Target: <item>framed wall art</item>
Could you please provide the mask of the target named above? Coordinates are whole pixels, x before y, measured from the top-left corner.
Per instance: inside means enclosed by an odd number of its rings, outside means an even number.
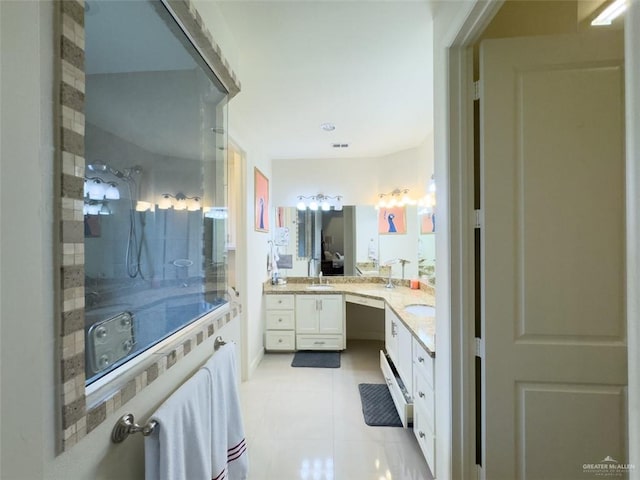
[[[269,181],[265,175],[261,171],[254,167],[254,206],[255,212],[254,227],[256,231],[263,232],[269,232]]]

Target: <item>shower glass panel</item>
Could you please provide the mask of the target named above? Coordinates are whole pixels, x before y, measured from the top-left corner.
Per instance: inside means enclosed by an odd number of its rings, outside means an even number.
[[[85,303],[86,379],[89,384],[201,317],[224,305],[227,279],[225,242],[227,225],[224,189],[226,162],[226,118],[227,92],[197,52],[162,2],[144,0],[127,2],[97,0],[86,2],[85,192],[84,203],[85,244]]]

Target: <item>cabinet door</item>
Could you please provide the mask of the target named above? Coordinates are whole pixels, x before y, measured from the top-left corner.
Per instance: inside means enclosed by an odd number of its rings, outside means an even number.
[[[296,334],[313,333],[318,333],[319,331],[318,319],[319,317],[318,313],[319,307],[318,297],[314,295],[296,295]]]
[[[413,382],[413,378],[412,359],[413,361],[412,350],[413,339],[412,335],[407,327],[398,320],[397,330],[397,358],[396,367],[405,386],[410,396],[413,392],[412,384]]]
[[[317,297],[319,303],[319,332],[325,334],[343,334],[343,315],[342,296],[338,295],[321,295]]]
[[[388,306],[385,306],[385,349],[394,364],[397,364],[397,326],[399,321],[395,315]]]

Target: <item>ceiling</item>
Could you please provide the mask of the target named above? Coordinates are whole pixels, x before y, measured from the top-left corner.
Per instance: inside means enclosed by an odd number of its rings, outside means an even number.
[[[243,91],[231,101],[229,113],[231,124],[258,145],[271,159],[291,159],[349,157],[375,157],[418,146],[433,129],[432,23],[427,1],[223,1],[218,4],[239,53],[239,65],[232,65],[239,73]],[[319,126],[326,122],[334,123],[336,131],[324,132]],[[334,149],[332,143],[350,144],[348,148]]]

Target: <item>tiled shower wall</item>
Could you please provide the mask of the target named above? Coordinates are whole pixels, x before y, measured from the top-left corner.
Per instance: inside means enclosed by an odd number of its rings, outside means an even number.
[[[205,322],[187,338],[172,346],[168,355],[149,361],[144,370],[113,395],[88,410],[85,391],[84,298],[84,253],[83,192],[85,168],[84,144],[85,128],[84,106],[85,98],[84,45],[84,0],[59,0],[60,63],[59,68],[59,93],[60,131],[57,156],[57,170],[60,174],[59,205],[60,276],[58,281],[60,310],[59,335],[61,416],[59,442],[59,451],[68,450],[115,411],[218,330],[240,314],[241,306],[233,304],[229,313]],[[210,34],[203,25],[200,15],[188,0],[166,0],[168,4],[216,74],[228,90],[230,99],[240,91],[240,85]]]

